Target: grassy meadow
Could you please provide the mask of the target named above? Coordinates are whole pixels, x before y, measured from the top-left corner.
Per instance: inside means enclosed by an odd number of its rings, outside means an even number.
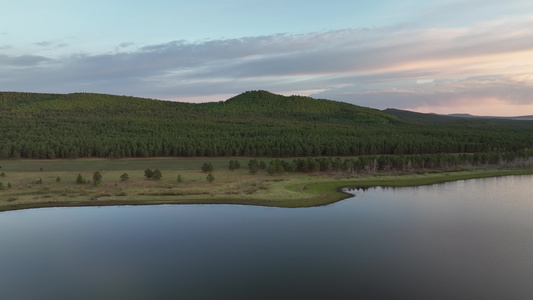
[[[323,205],[338,201],[349,196],[338,191],[343,186],[409,186],[429,184],[448,181],[494,176],[533,174],[532,169],[504,170],[474,170],[451,172],[396,174],[371,174],[365,175],[330,172],[320,173],[288,173],[270,176],[263,169],[254,175],[248,173],[248,158],[225,158],[162,158],[140,159],[16,160],[0,160],[0,183],[0,211],[39,207],[167,204],[209,204],[214,203],[241,204],[286,207],[301,207]],[[159,180],[148,180],[143,176],[146,168],[161,170],[163,177]],[[206,162],[211,163],[214,168],[213,174],[215,179],[212,183],[206,180],[207,173],[201,172],[201,165]],[[95,186],[91,182],[94,171],[99,171],[103,176],[101,185]],[[230,171],[228,165],[231,159],[240,161],[241,169]],[[84,185],[75,182],[79,173],[88,181]],[[126,172],[130,178],[126,181],[121,181],[121,176]],[[178,182],[178,175],[182,181]]]

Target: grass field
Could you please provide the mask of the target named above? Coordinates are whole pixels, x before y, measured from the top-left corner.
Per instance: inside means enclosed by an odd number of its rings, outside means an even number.
[[[5,173],[0,178],[0,211],[40,207],[70,206],[137,205],[178,203],[197,204],[220,203],[291,207],[303,207],[329,204],[345,198],[349,195],[339,192],[339,188],[347,186],[411,186],[474,178],[511,175],[533,174],[533,169],[503,170],[474,170],[442,173],[361,175],[336,173],[319,173],[307,174],[295,173],[271,176],[262,171],[255,175],[248,174],[247,165],[249,158],[225,158],[163,158],[110,160],[106,159],[50,160],[8,160],[0,161],[0,174]],[[89,182],[96,170],[103,174],[103,182],[98,187],[89,183],[77,185],[76,178],[79,173]],[[215,182],[206,182],[206,175],[200,169],[204,162],[213,163]],[[148,180],[143,176],[146,168],[161,169],[163,176],[160,180]],[[230,159],[238,159],[242,169],[231,171],[227,169]],[[130,179],[124,182],[119,179],[122,173],[127,173]],[[178,174],[182,177],[182,182],[177,181]]]

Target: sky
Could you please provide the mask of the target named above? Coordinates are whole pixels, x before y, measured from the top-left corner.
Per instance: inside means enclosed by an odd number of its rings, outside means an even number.
[[[424,112],[503,116],[533,115],[533,1],[527,0],[402,0],[334,0],[328,1],[228,0],[224,1],[186,0],[21,0],[13,1],[1,0],[0,8],[0,91],[16,91],[58,93],[91,92],[188,102],[222,101],[248,90],[264,90],[285,95],[301,95],[340,101],[378,109],[395,108]]]

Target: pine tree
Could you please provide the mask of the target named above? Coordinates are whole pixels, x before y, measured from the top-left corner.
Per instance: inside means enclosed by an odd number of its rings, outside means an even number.
[[[206,181],[209,182],[213,182],[215,179],[214,175],[211,173],[209,173],[206,178]]]
[[[255,174],[257,173],[259,168],[259,164],[257,160],[258,159],[251,159],[248,164],[249,168],[249,173],[251,174]]]
[[[77,177],[76,182],[78,184],[84,184],[85,182],[85,180],[81,174],[80,173]]]
[[[93,185],[95,186],[99,185],[102,181],[102,177],[103,177],[101,173],[98,171],[96,171],[93,175]]]
[[[160,170],[159,169],[155,169],[153,173],[152,179],[156,180],[160,180],[162,178],[162,174]]]
[[[144,176],[148,179],[152,179],[154,171],[149,168],[147,168],[144,173]]]

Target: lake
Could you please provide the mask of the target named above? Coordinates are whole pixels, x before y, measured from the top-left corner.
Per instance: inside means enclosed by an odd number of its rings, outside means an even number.
[[[326,206],[310,208],[278,208],[235,205],[175,205],[30,209],[0,213],[0,289],[2,299],[440,299],[533,299],[533,175],[469,180],[411,188],[373,188],[366,190],[352,190],[354,197]]]

